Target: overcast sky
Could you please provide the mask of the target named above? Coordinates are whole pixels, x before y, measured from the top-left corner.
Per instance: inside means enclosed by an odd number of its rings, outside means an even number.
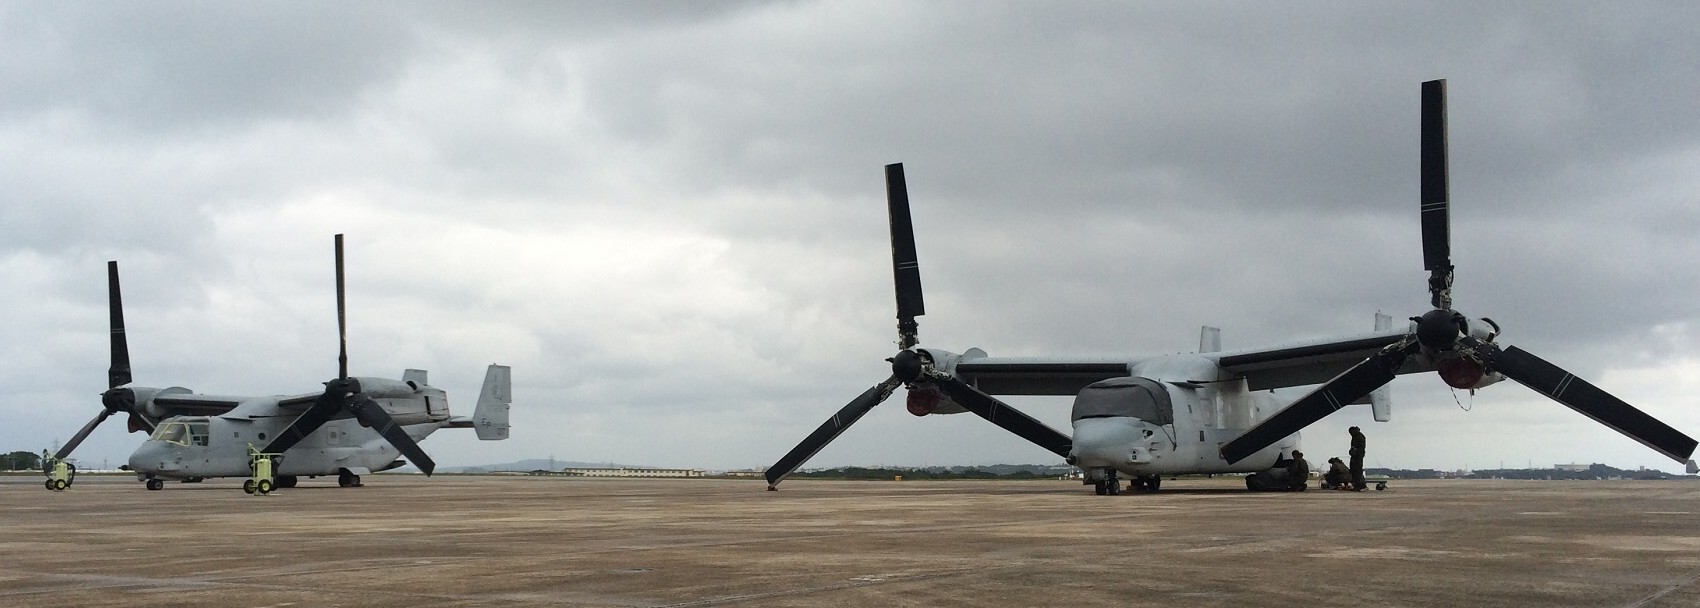
[[[538,458],[711,468],[765,468],[856,394],[888,375],[895,330],[882,164],[906,163],[929,314],[919,320],[924,346],[1012,356],[1158,354],[1196,350],[1199,325],[1221,326],[1227,349],[1364,332],[1378,310],[1402,319],[1428,310],[1417,215],[1419,82],[1448,78],[1456,307],[1502,325],[1501,338],[1560,365],[1693,436],[1700,433],[1700,44],[1700,6],[1692,3],[1105,3],[975,2],[517,3],[30,3],[0,1],[0,441],[0,450],[38,450],[68,438],[99,409],[108,360],[104,261],[120,261],[136,384],[223,394],[312,393],[337,372],[332,234],[347,233],[350,368],[355,375],[399,377],[404,368],[426,368],[458,414],[469,414],[487,363],[513,366],[513,439],[480,443],[467,431],[442,431],[421,445],[444,467]],[[1469,396],[1426,374],[1393,382],[1394,422],[1373,424],[1367,407],[1347,408],[1304,432],[1311,455],[1344,455],[1347,425],[1365,425],[1371,466],[1469,468],[1599,462],[1680,471],[1680,465],[1510,381]],[[1059,459],[970,415],[912,417],[897,395],[824,450],[807,466],[1053,463]],[[83,461],[121,463],[142,440],[115,417],[77,451]],[[1012,398],[1031,414],[1066,431],[1069,398]]]

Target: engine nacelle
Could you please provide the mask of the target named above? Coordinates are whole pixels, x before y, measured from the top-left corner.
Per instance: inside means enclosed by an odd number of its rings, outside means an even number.
[[[1443,381],[1453,388],[1471,390],[1480,389],[1503,380],[1503,376],[1497,372],[1489,372],[1480,364],[1472,360],[1460,357],[1442,359],[1436,363],[1436,369]]]
[[[936,411],[938,407],[946,398],[936,387],[924,386],[907,390],[906,407],[908,412],[916,416],[926,416]]]
[[[192,390],[182,387],[175,386],[162,389],[138,388],[133,389],[135,392],[138,412],[153,420],[161,420],[176,414],[168,408],[155,402],[155,398],[171,395],[184,395],[193,394]]]

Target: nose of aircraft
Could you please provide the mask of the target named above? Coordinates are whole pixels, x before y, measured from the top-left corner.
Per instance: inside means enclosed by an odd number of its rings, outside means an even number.
[[[155,472],[163,468],[169,455],[169,449],[159,441],[147,440],[130,455],[128,462],[131,470],[139,472]]]
[[[1073,426],[1073,446],[1070,456],[1070,463],[1083,468],[1112,467],[1133,463],[1136,442],[1143,438],[1137,419],[1126,417],[1100,417],[1078,419]]]

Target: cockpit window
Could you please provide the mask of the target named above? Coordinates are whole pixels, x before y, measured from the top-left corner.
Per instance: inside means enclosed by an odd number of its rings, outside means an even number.
[[[1173,411],[1169,393],[1161,383],[1144,377],[1121,377],[1096,382],[1081,390],[1076,396],[1071,417],[1072,421],[1097,417],[1133,417],[1155,425],[1173,424]]]
[[[185,420],[175,419],[164,421],[156,428],[150,439],[165,441],[182,445],[207,446],[208,442],[209,422],[203,418]]]

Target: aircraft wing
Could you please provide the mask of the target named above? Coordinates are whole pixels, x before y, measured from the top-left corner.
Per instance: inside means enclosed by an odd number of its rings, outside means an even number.
[[[216,416],[224,414],[238,406],[242,401],[238,398],[187,393],[166,393],[154,397],[152,402],[167,409],[171,416],[185,415],[196,416]]]
[[[1251,391],[1319,384],[1326,382],[1389,345],[1407,336],[1405,327],[1394,330],[1381,330],[1350,337],[1299,342],[1272,347],[1219,353],[1214,353],[1224,377],[1243,376]],[[1402,374],[1432,371],[1434,366],[1411,356],[1396,373]]]
[[[953,372],[960,379],[988,394],[1005,395],[1074,395],[1088,385],[1101,380],[1129,375],[1131,366],[1138,361],[1124,358],[1078,358],[1070,359],[1027,357],[965,357],[955,364]]]
[[[243,404],[256,401],[263,401],[263,398],[200,394],[184,392],[167,392],[154,397],[152,402],[167,409],[169,416],[223,416],[229,414]],[[296,414],[304,410],[316,400],[317,394],[277,397],[276,405],[283,411]]]

